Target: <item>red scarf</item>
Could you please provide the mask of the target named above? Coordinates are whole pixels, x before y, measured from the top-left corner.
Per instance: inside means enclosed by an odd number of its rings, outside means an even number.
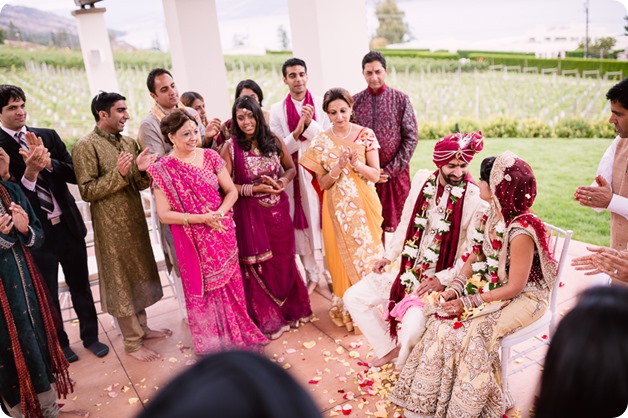
[[[27,268],[31,276],[39,307],[44,325],[50,360],[49,366],[56,381],[55,385],[58,395],[66,398],[67,394],[73,391],[73,387],[68,371],[69,365],[62,352],[57,339],[55,323],[47,301],[46,289],[32,257],[28,249],[22,246],[24,256],[27,263]],[[15,325],[3,281],[0,279],[0,305],[5,318],[14,359],[15,366],[18,376],[20,395],[20,406],[24,417],[44,418],[37,394],[30,375],[18,337],[18,331]],[[10,206],[12,200],[6,188],[0,184],[0,197],[6,209]]]
[[[296,230],[303,230],[308,228],[308,223],[303,209],[301,193],[299,183],[299,176],[298,151],[292,154],[292,158],[296,169],[296,174],[293,181],[294,211],[294,225]],[[285,100],[287,123],[290,132],[292,132],[297,128],[300,118],[300,116],[293,102],[290,94],[288,94]],[[311,105],[315,108],[312,96],[308,89],[306,92],[303,105]],[[301,135],[298,139],[303,142],[308,139]],[[313,120],[316,120],[316,112],[314,109]]]
[[[453,211],[450,216],[451,225],[449,231],[443,234],[440,249],[439,257],[434,270],[438,272],[451,267],[454,265],[458,245],[464,201],[466,193],[469,183],[474,183],[471,176],[468,173],[464,180],[466,184],[463,195],[459,198],[453,206]],[[413,261],[402,255],[400,270],[392,286],[389,299],[388,312],[392,311],[396,304],[406,296],[406,288],[401,282],[401,276],[406,270],[406,264]],[[421,209],[426,201],[423,191],[429,182],[426,181],[419,194],[409,223],[404,242],[411,240],[418,232],[419,236],[417,242],[421,242],[422,236],[424,231],[417,227],[414,220],[417,215],[421,213]],[[397,320],[393,317],[389,315],[389,333],[393,339],[397,337]],[[440,183],[439,178],[439,169],[433,174],[437,177],[438,185],[436,197],[442,196],[444,188]]]

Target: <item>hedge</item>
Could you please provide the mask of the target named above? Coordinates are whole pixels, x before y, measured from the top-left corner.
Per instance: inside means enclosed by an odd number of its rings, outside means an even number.
[[[536,67],[540,69],[556,68],[560,71],[567,70],[577,70],[580,72],[590,70],[599,70],[602,76],[608,72],[622,71],[624,76],[628,75],[628,61],[574,58],[554,59],[536,58],[523,55],[480,54],[469,54],[469,60],[488,62],[493,65],[517,66],[528,67]]]
[[[554,127],[545,122],[534,119],[521,120],[505,117],[500,117],[481,122],[471,119],[462,118],[458,119],[452,119],[447,122],[419,122],[419,139],[439,139],[455,131],[457,123],[461,132],[482,131],[485,138],[614,138],[617,134],[613,126],[605,119],[596,120],[592,121],[576,117],[560,119]]]
[[[498,52],[494,51],[467,50],[458,50],[457,53],[462,58],[468,58],[472,54],[483,54],[481,55],[489,54],[493,54],[506,55],[513,56],[511,55],[524,56],[530,56],[534,57],[536,55],[533,53],[507,52],[506,51],[502,52],[502,51]]]

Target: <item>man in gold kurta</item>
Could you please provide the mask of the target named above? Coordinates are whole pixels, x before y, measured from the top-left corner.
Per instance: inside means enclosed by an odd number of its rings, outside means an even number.
[[[81,196],[90,205],[95,241],[95,250],[99,272],[102,309],[117,319],[123,337],[126,352],[139,360],[150,361],[159,358],[159,354],[143,346],[144,340],[171,335],[169,330],[152,330],[148,328],[145,308],[157,302],[163,295],[157,268],[153,254],[147,225],[139,191],[149,186],[149,178],[144,172],[157,156],[149,155],[147,150],[141,153],[135,140],[120,134],[129,116],[124,97],[116,93],[103,93],[93,99],[91,108],[96,121],[95,129],[76,143],[73,150],[74,167]]]

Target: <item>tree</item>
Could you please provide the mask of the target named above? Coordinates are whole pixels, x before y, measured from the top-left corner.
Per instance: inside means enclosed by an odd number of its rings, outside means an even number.
[[[626,25],[624,27],[624,31],[625,31],[624,35],[627,36],[628,36],[628,15],[624,16],[624,18],[625,22],[626,20]]]
[[[0,29],[0,44],[4,44],[5,36],[4,30],[2,29]]]
[[[280,43],[281,48],[284,50],[289,50],[290,46],[290,39],[287,31],[282,24],[278,28],[278,35]]]
[[[379,22],[379,25],[376,31],[376,38],[384,38],[390,43],[398,43],[409,40],[411,33],[408,25],[404,19],[405,13],[398,8],[395,0],[380,0],[376,8],[375,14]]]
[[[589,38],[589,45],[588,50],[589,56],[594,57],[601,57],[608,56],[614,47],[617,42],[615,38],[611,37],[603,37],[595,40],[595,41],[592,45]],[[584,49],[584,41],[579,43],[578,49]]]

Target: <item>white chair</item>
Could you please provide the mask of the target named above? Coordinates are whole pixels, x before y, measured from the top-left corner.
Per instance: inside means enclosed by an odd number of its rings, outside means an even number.
[[[503,338],[501,345],[502,384],[504,411],[506,410],[508,391],[508,376],[513,373],[526,368],[533,364],[538,363],[544,358],[544,354],[538,358],[532,359],[527,363],[523,363],[515,369],[509,370],[510,362],[518,358],[523,357],[536,350],[543,345],[548,344],[555,332],[558,320],[558,314],[556,310],[558,289],[564,266],[568,249],[573,232],[569,230],[566,231],[549,224],[545,223],[548,234],[548,246],[551,254],[558,261],[558,268],[556,280],[551,290],[549,307],[542,317],[525,327]],[[539,342],[533,346],[526,349],[511,357],[511,348],[533,338],[537,339]],[[548,337],[544,338],[539,337],[539,334],[549,328]]]

